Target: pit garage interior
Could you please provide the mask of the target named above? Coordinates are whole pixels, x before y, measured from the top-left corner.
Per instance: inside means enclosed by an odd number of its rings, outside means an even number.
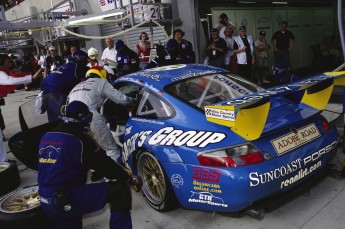
[[[132,12],[136,12],[135,6],[140,2],[136,0],[127,0],[105,1],[108,8],[101,7],[100,1],[90,0],[53,0],[49,1],[35,0],[24,0],[11,7],[5,5],[7,1],[1,1],[4,7],[0,7],[0,52],[21,55],[25,52],[53,45],[62,53],[64,43],[76,44],[83,51],[93,46],[100,51],[106,47],[104,40],[105,36],[112,36],[116,39],[123,39],[131,49],[138,41],[138,35],[142,32],[147,32],[154,43],[165,43],[174,29],[180,28],[187,33],[184,38],[192,42],[197,56],[197,62],[202,64],[205,57],[205,49],[210,29],[214,27],[221,13],[226,13],[237,29],[244,24],[247,28],[247,33],[257,38],[260,31],[265,30],[267,41],[279,27],[280,22],[286,20],[289,24],[288,29],[294,33],[296,40],[291,56],[293,72],[303,77],[327,71],[332,71],[344,63],[344,55],[329,53],[325,56],[320,53],[320,43],[330,42],[341,52],[341,46],[337,16],[338,12],[336,0],[315,0],[269,1],[263,0],[243,1],[221,0],[195,0],[189,1],[181,0],[141,1],[145,4],[153,3],[159,6],[160,16],[156,23],[149,23],[135,28],[137,24],[149,19],[142,19],[138,15],[121,20]],[[231,214],[222,214],[211,212],[193,211],[180,208],[170,212],[160,213],[151,208],[139,193],[133,193],[133,207],[132,211],[133,227],[139,229],[160,228],[275,228],[279,229],[292,228],[329,228],[342,229],[345,215],[345,179],[337,179],[327,176],[308,192],[297,196],[270,212],[260,221],[248,215],[241,217]],[[20,130],[17,114],[19,105],[38,95],[37,91],[18,91],[6,98],[6,105],[1,108],[4,118],[8,124],[4,134],[7,139]],[[343,109],[342,105],[343,89],[338,87],[332,97],[332,103],[325,114],[336,125],[343,140]],[[85,216],[83,220],[83,228],[89,229],[98,228],[108,228],[109,208]],[[37,173],[18,162],[21,179],[20,187],[36,184]],[[345,157],[341,152],[335,160],[339,161],[337,170],[341,171]],[[272,65],[273,60],[272,53],[269,51],[269,64]],[[343,22],[345,22],[344,3],[342,4]],[[343,151],[343,141],[338,150]],[[9,158],[16,159],[9,151]]]

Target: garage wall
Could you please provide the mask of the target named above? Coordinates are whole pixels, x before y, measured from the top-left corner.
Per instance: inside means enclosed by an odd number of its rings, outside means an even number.
[[[337,30],[335,20],[336,13],[332,8],[314,9],[277,9],[233,8],[212,8],[211,10],[213,17],[213,25],[217,25],[219,16],[222,13],[226,13],[231,21],[235,24],[237,29],[244,24],[247,28],[247,34],[252,34],[256,40],[260,31],[263,30],[267,33],[266,38],[269,43],[274,32],[279,30],[281,21],[287,20],[289,24],[288,30],[294,33],[296,40],[294,47],[291,53],[290,59],[294,68],[311,65],[313,55],[311,46],[320,43],[324,37],[332,35]],[[272,52],[269,55],[269,64],[273,64],[272,57]],[[238,35],[238,31],[235,31],[234,35]]]

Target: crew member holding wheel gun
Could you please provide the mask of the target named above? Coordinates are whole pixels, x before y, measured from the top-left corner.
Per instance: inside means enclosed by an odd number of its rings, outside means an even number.
[[[67,229],[82,229],[82,215],[88,213],[100,210],[108,203],[110,203],[111,216],[109,225],[111,229],[123,229],[132,228],[132,224],[130,212],[132,203],[131,192],[129,185],[133,185],[137,188],[141,187],[142,181],[136,177],[132,177],[130,171],[126,168],[118,164],[102,153],[97,145],[86,133],[93,116],[87,105],[79,101],[72,101],[66,108],[64,116],[59,124],[52,130],[44,135],[41,139],[39,150],[38,180],[40,200],[42,208],[47,215],[52,218],[55,224],[52,228]],[[115,181],[86,184],[87,180],[87,173],[90,168],[94,169],[105,177]]]

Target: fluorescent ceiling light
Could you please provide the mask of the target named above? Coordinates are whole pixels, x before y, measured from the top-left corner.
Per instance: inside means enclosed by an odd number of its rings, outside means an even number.
[[[239,1],[239,3],[248,4],[254,4],[257,2],[251,1]]]
[[[289,3],[287,2],[271,2],[274,4],[284,4],[285,5]]]
[[[125,12],[123,11],[119,11],[121,12],[115,12],[106,14],[102,14],[97,16],[89,16],[91,17],[85,16],[81,16],[85,18],[78,19],[78,17],[74,19],[76,19],[77,20],[72,20],[68,22],[69,25],[73,25],[81,23],[96,21],[101,20],[105,18],[115,16],[121,15]]]

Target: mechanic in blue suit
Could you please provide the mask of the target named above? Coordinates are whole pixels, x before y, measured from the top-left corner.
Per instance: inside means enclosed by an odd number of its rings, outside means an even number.
[[[68,62],[60,66],[55,68],[43,81],[42,86],[43,95],[44,107],[47,111],[48,121],[53,121],[58,119],[61,114],[61,106],[65,104],[68,95],[71,90],[84,78],[86,73],[89,68],[87,64],[88,57],[86,53],[80,50],[75,51],[73,56],[70,55],[68,58]]]
[[[130,73],[135,72],[140,70],[139,58],[137,54],[132,50],[127,47],[122,40],[118,40],[115,45],[115,48],[117,52],[116,61],[117,59],[117,71],[116,76],[119,77]]]
[[[100,152],[99,148],[87,134],[87,130],[92,118],[92,114],[89,110],[86,104],[79,101],[73,101],[66,108],[65,115],[54,129],[42,136],[39,148],[38,181],[40,199],[42,208],[47,215],[52,218],[55,224],[53,228],[66,229],[75,229],[82,228],[82,215],[88,213],[100,210],[108,203],[110,203],[111,216],[110,217],[110,228],[125,229],[132,228],[130,211],[132,202],[130,184],[140,187],[142,183],[141,179],[132,178],[128,169],[118,164],[104,154]],[[88,171],[91,167],[108,179],[117,181],[105,182],[86,184]]]

